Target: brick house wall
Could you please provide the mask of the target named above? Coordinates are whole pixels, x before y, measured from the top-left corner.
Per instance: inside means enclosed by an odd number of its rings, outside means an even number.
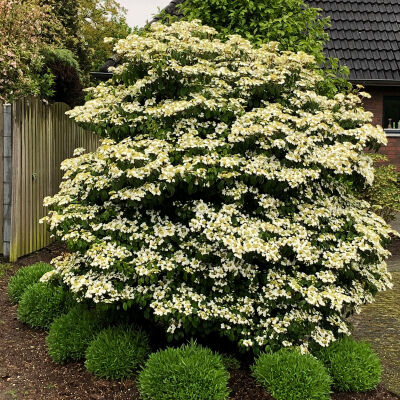
[[[400,87],[366,87],[365,91],[371,94],[371,98],[365,100],[364,105],[365,109],[373,113],[374,115],[373,120],[373,124],[382,126],[383,122],[383,100],[384,96],[400,96]],[[380,152],[388,156],[390,163],[395,164],[400,171],[400,135],[397,136],[392,134],[388,133],[388,145],[381,148]]]

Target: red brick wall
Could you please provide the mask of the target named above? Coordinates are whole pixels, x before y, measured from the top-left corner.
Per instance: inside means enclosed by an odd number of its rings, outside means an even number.
[[[375,125],[382,125],[383,121],[383,96],[400,96],[400,87],[367,87],[365,90],[372,95],[371,99],[366,99],[364,103],[365,109],[373,113],[374,114],[373,123]],[[386,147],[382,147],[380,152],[388,156],[390,162],[396,165],[400,170],[400,136],[396,137],[388,137],[388,144]]]

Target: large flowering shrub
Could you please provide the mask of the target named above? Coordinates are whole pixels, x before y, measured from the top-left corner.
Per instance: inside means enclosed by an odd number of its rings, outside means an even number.
[[[125,61],[114,70],[114,79],[91,90],[91,100],[69,113],[77,121],[106,137],[96,152],[87,154],[78,149],[75,158],[63,162],[64,179],[59,193],[45,201],[51,211],[46,219],[53,233],[67,243],[71,252],[54,260],[55,271],[78,297],[106,303],[136,304],[147,315],[163,322],[171,336],[216,331],[247,347],[307,345],[310,341],[326,347],[340,333],[349,333],[345,316],[372,300],[375,293],[391,286],[385,260],[389,253],[384,247],[392,231],[384,221],[370,210],[370,205],[351,196],[351,188],[373,182],[373,169],[369,157],[363,154],[363,148],[385,142],[384,131],[371,125],[371,114],[362,110],[360,97],[353,93],[328,99],[314,90],[320,78],[313,57],[304,53],[280,52],[276,42],[256,48],[240,36],[231,36],[225,42],[215,38],[216,30],[195,22],[177,22],[170,27],[157,23],[143,36],[131,35],[117,44],[115,49]]]

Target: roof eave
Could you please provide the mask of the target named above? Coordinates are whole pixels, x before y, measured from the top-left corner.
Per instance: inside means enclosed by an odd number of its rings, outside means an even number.
[[[104,81],[106,81],[112,78],[113,77],[113,73],[109,72],[90,72],[90,76],[93,78]]]
[[[393,86],[400,86],[400,80],[396,80],[376,79],[350,79],[349,81],[353,84],[360,84],[364,86],[384,86],[388,87]]]

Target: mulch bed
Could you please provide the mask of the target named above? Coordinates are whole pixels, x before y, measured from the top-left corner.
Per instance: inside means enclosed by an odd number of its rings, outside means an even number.
[[[52,245],[45,249],[20,259],[7,273],[0,281],[0,400],[130,400],[139,400],[140,397],[134,381],[114,382],[96,379],[86,371],[82,363],[71,363],[65,366],[54,364],[47,355],[45,341],[46,333],[26,327],[16,319],[16,306],[9,302],[6,290],[8,279],[19,267],[32,264],[38,261],[49,261],[62,252],[62,248],[56,245]],[[267,392],[257,385],[247,371],[240,370],[231,372],[230,386],[231,390],[231,400],[274,400]],[[380,386],[377,390],[362,394],[332,394],[332,400],[400,400]]]

